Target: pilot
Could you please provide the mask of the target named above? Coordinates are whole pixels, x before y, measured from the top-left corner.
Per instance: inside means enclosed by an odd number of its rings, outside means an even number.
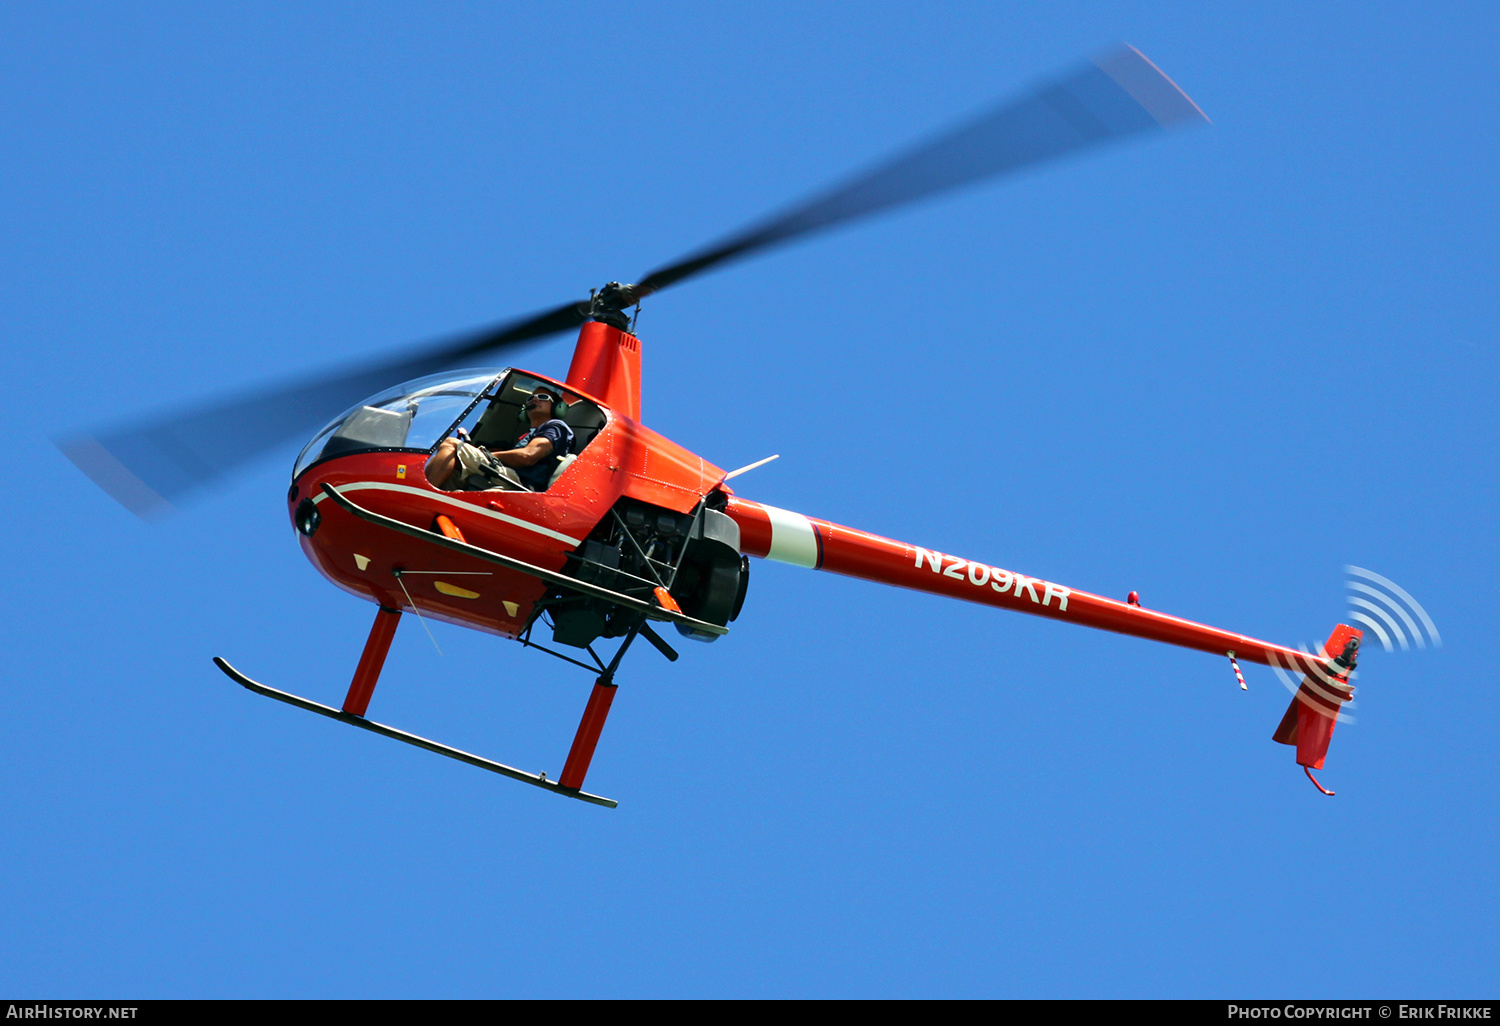
[[[425,470],[428,479],[439,488],[484,490],[491,489],[545,491],[563,456],[571,451],[574,435],[567,423],[553,416],[560,398],[551,386],[537,386],[525,404],[524,412],[531,427],[508,449],[492,451],[473,444],[462,429],[454,436],[444,439],[427,463]]]

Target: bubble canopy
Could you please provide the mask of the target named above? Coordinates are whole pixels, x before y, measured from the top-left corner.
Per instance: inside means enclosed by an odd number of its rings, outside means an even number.
[[[299,455],[293,470],[294,481],[315,462],[358,451],[393,450],[430,451],[484,396],[493,395],[510,368],[457,370],[422,377],[387,389],[350,408],[317,433]]]

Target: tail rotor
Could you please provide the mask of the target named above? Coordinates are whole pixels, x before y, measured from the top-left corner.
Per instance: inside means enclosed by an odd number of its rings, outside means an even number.
[[[1335,793],[1323,787],[1311,771],[1322,768],[1336,723],[1354,721],[1343,710],[1351,705],[1354,688],[1351,684],[1365,630],[1340,623],[1318,653],[1302,648],[1306,658],[1297,660],[1298,665],[1271,664],[1293,698],[1272,739],[1297,748],[1296,761],[1319,791],[1330,796]],[[1385,577],[1367,569],[1350,565],[1345,567],[1350,620],[1371,632],[1387,652],[1441,647],[1441,637],[1431,617],[1409,593]]]
[[[1392,652],[1397,647],[1406,652],[1413,645],[1420,649],[1441,647],[1441,638],[1433,621],[1420,604],[1410,594],[1390,580],[1370,570],[1350,565],[1345,567],[1350,619],[1368,627],[1380,641],[1386,652]]]
[[[1297,747],[1296,760],[1319,791],[1330,797],[1334,794],[1319,783],[1310,771],[1322,768],[1341,709],[1352,697],[1355,688],[1348,682],[1357,662],[1362,632],[1345,624],[1338,624],[1323,647],[1323,653],[1332,660],[1324,665],[1308,659],[1308,667],[1279,726],[1273,735],[1273,741]]]

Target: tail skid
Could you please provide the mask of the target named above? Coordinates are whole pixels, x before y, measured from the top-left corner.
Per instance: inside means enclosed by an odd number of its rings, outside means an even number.
[[[377,722],[263,685],[245,676],[220,657],[214,657],[213,661],[229,678],[254,693],[427,750],[509,778],[589,803],[614,808],[619,804],[616,800],[581,791],[547,779],[545,774],[532,774]]]

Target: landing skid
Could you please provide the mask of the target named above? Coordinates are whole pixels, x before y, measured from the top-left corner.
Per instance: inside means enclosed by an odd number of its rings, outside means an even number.
[[[617,807],[618,801],[567,787],[547,779],[545,774],[531,774],[407,732],[285,692],[263,685],[243,675],[219,656],[212,660],[229,678],[252,692],[454,759],[485,770],[548,790],[560,795],[611,808]]]

